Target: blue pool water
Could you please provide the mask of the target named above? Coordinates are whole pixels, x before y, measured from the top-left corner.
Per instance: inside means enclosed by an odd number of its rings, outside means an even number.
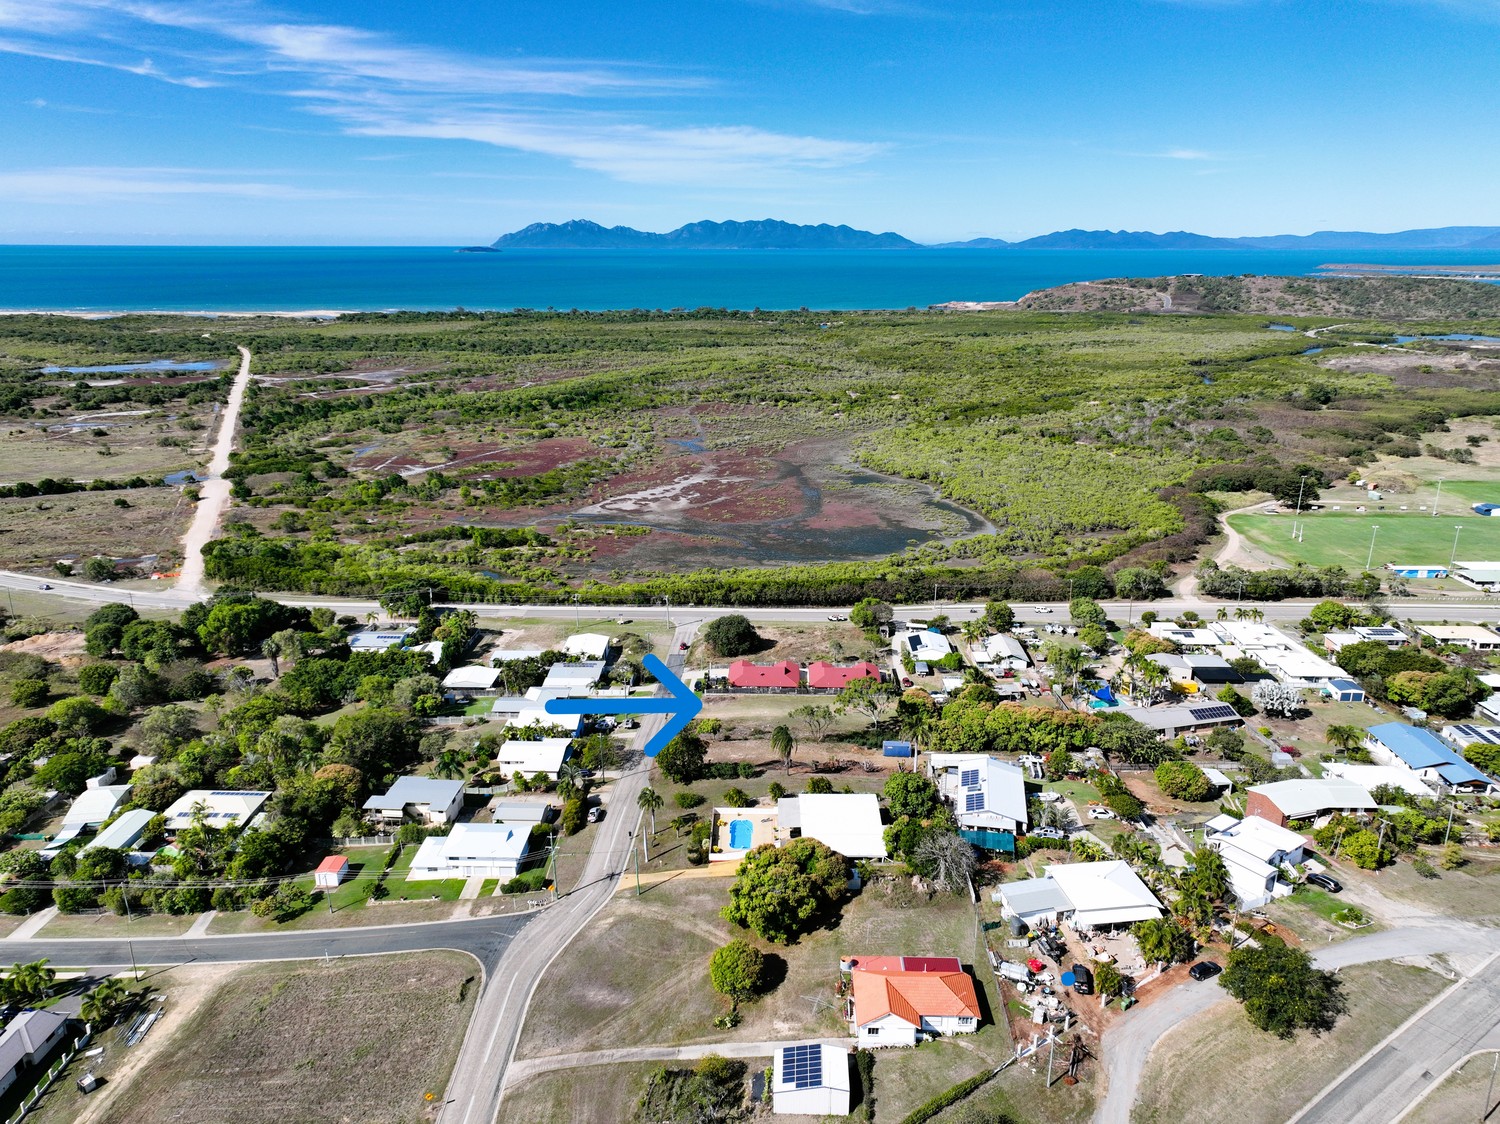
[[[750,848],[753,834],[753,825],[749,820],[737,819],[730,822],[729,827],[729,841],[730,849],[740,850]]]
[[[221,364],[216,361],[204,361],[182,362],[162,359],[143,363],[119,364],[92,366],[66,367],[49,366],[42,369],[46,374],[67,373],[83,374],[88,373],[150,373],[168,371],[208,371],[217,369]]]

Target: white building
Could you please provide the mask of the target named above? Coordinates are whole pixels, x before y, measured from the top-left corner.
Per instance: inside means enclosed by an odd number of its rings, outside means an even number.
[[[505,649],[495,650],[489,653],[489,658],[493,664],[530,659],[538,659],[544,654],[544,650],[539,648],[526,648],[524,649]]]
[[[598,683],[605,671],[605,664],[601,659],[575,663],[560,663],[552,665],[542,685],[542,690],[555,690],[565,692],[568,697],[586,696]]]
[[[1452,572],[1451,576],[1461,582],[1486,592],[1493,592],[1500,588],[1500,563],[1490,562],[1458,562]],[[1493,516],[1494,510],[1484,513]]]
[[[491,705],[490,713],[492,717],[504,719],[505,725],[512,728],[547,727],[558,727],[571,737],[576,737],[583,728],[584,715],[552,714],[546,710],[546,703],[553,699],[569,697],[569,692],[561,688],[532,687],[522,696],[498,696]]]
[[[572,739],[565,737],[552,737],[529,741],[508,740],[499,747],[494,767],[508,776],[519,770],[528,778],[537,773],[542,773],[555,780],[560,770],[571,754]]]
[[[1164,911],[1159,901],[1123,859],[1093,862],[1048,865],[1045,877],[1003,884],[998,888],[1003,916],[1021,918],[1032,925],[1038,920],[1069,920],[1076,929],[1092,929],[1160,918]]]
[[[611,646],[611,637],[603,634],[589,633],[580,633],[567,638],[561,649],[569,656],[598,661],[606,660]]]
[[[1248,816],[1241,820],[1223,814],[1205,824],[1205,844],[1220,853],[1230,877],[1232,888],[1242,908],[1251,909],[1263,906],[1275,898],[1289,895],[1293,888],[1279,877],[1282,865],[1295,866],[1304,861],[1303,848],[1306,841],[1301,835],[1256,816]]]
[[[1024,772],[1018,767],[987,755],[975,754],[933,753],[927,755],[926,764],[943,797],[952,804],[959,825],[964,828],[1008,832],[1025,832],[1028,822]]]
[[[499,677],[499,671],[494,668],[471,665],[455,668],[448,672],[442,683],[444,689],[451,692],[462,692],[483,691],[493,689]]]
[[[1474,651],[1493,651],[1500,650],[1500,634],[1478,625],[1466,624],[1453,626],[1445,625],[1418,625],[1417,631],[1442,645],[1450,645],[1462,647]]]
[[[169,835],[192,826],[195,816],[195,809],[202,805],[204,825],[219,829],[246,826],[272,794],[266,791],[232,790],[193,790],[186,793],[163,812]]]
[[[133,786],[129,784],[122,785],[96,784],[97,778],[91,778],[86,789],[72,803],[64,814],[62,828],[48,844],[43,855],[54,855],[63,847],[88,830],[98,827],[111,818],[126,800]]]
[[[934,663],[940,661],[952,653],[953,649],[947,638],[938,632],[930,630],[908,630],[896,634],[892,639],[892,647],[898,656],[910,655],[915,662]]]
[[[845,857],[883,859],[887,855],[878,797],[872,793],[858,794],[804,794],[780,798],[777,808],[777,822],[786,839],[794,829],[804,838],[814,838]]]
[[[1185,627],[1178,626],[1170,622],[1153,622],[1148,629],[1151,636],[1169,641],[1185,649],[1218,647],[1222,642],[1221,638],[1209,628]]]
[[[1331,680],[1344,678],[1348,675],[1343,669],[1314,653],[1288,635],[1271,626],[1249,621],[1219,621],[1210,626],[1221,639],[1221,654],[1227,661],[1246,655],[1258,661],[1282,683],[1298,689],[1327,690]]]
[[[8,1091],[15,1082],[22,1067],[42,1061],[53,1048],[66,1034],[68,1020],[66,1016],[51,1010],[25,1010],[10,1020],[0,1037],[0,1095]]]
[[[369,796],[362,808],[374,818],[385,824],[399,824],[410,821],[431,825],[449,824],[456,820],[463,807],[465,786],[462,781],[430,777],[402,776],[396,780],[385,794]]]
[[[850,1110],[851,1091],[850,1056],[847,1048],[827,1043],[812,1042],[778,1047],[774,1052],[771,1090],[773,1113],[780,1115],[846,1115]]]
[[[1025,646],[1016,637],[1005,634],[993,634],[971,646],[971,656],[976,664],[997,666],[1003,669],[1018,671],[1023,670],[1031,665]]]
[[[528,852],[530,835],[529,825],[459,823],[448,836],[432,836],[424,840],[412,862],[407,881],[482,877],[508,880],[515,877]]]
[[[155,816],[155,812],[149,809],[139,808],[129,810],[121,814],[80,849],[85,851],[98,847],[125,850],[133,849],[144,835],[146,827]]]
[[[409,627],[404,629],[364,629],[351,634],[348,639],[350,650],[356,652],[383,652],[400,646],[417,630]]]
[[[979,1026],[980,1009],[973,979],[963,969],[959,958],[885,956],[849,958],[840,968],[851,975],[850,1022],[860,1047],[913,1046],[928,1036],[975,1032]]]
[[[1432,797],[1437,794],[1411,770],[1403,767],[1387,765],[1358,764],[1324,761],[1323,772],[1325,776],[1350,781],[1366,790],[1372,790],[1381,786],[1392,786],[1415,796],[1426,798]]]

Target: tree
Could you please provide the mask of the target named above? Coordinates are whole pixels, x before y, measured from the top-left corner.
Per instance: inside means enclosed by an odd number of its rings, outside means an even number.
[[[100,696],[106,694],[119,672],[119,668],[111,663],[100,663],[88,664],[78,669],[77,675],[80,689],[91,695]]]
[[[768,843],[750,851],[741,863],[730,893],[730,903],[722,910],[725,920],[748,927],[764,940],[786,944],[831,917],[847,893],[848,871],[847,860],[816,840],[805,837],[793,840],[780,848]]]
[[[714,989],[730,999],[734,1010],[742,1003],[756,996],[762,985],[764,974],[764,955],[744,939],[735,939],[715,950],[710,959],[709,966],[710,981]]]
[[[893,617],[893,610],[890,605],[874,597],[867,597],[856,603],[852,608],[850,614],[850,621],[858,627],[868,632],[878,631],[882,626],[889,624]]]
[[[325,758],[328,762],[354,765],[367,777],[378,779],[395,771],[414,757],[420,731],[410,716],[394,710],[373,707],[344,715],[335,723]]]
[[[1391,848],[1381,845],[1378,833],[1365,829],[1360,829],[1345,834],[1339,846],[1344,857],[1362,869],[1374,870],[1388,864],[1392,859]]]
[[[1046,779],[1054,781],[1060,780],[1070,773],[1076,772],[1078,768],[1078,763],[1074,755],[1064,748],[1058,748],[1048,753],[1044,759],[1044,767]]]
[[[563,833],[567,835],[577,834],[585,826],[587,814],[584,799],[575,797],[566,801],[563,807],[559,822]]]
[[[131,606],[121,603],[109,603],[99,607],[85,619],[85,646],[89,654],[98,658],[108,658],[120,645],[125,627],[140,618]]]
[[[57,973],[50,967],[47,957],[31,962],[12,964],[7,982],[13,996],[24,1001],[36,1001],[49,997]]]
[[[1116,597],[1134,600],[1150,600],[1164,596],[1167,592],[1167,588],[1160,574],[1152,570],[1140,567],[1129,567],[1120,569],[1114,576]]]
[[[820,739],[823,732],[832,724],[835,715],[828,706],[805,705],[792,710],[788,717],[802,728],[807,738],[814,740]]]
[[[1147,963],[1158,962],[1170,964],[1187,960],[1193,953],[1193,942],[1190,934],[1170,919],[1162,918],[1137,922],[1132,928],[1143,958]]]
[[[665,801],[659,792],[652,787],[647,786],[638,794],[637,801],[638,807],[650,816],[650,831],[654,835],[656,831],[655,822],[655,813],[664,806]]]
[[[1262,680],[1254,685],[1251,694],[1251,702],[1268,716],[1286,719],[1292,718],[1303,706],[1303,691],[1273,680]]]
[[[825,776],[814,776],[809,778],[804,791],[809,794],[830,794],[834,791],[831,781]]]
[[[707,753],[707,745],[696,732],[690,728],[675,736],[656,756],[656,765],[668,780],[681,785],[690,784],[704,776]]]
[[[1366,735],[1366,731],[1362,728],[1354,725],[1342,724],[1335,724],[1327,727],[1325,734],[1325,740],[1331,745],[1343,751],[1347,752],[1361,746]]]
[[[1325,600],[1314,606],[1308,613],[1308,618],[1318,631],[1324,633],[1348,628],[1363,622],[1365,618],[1363,613],[1353,606],[1339,601]]]
[[[1080,629],[1089,626],[1104,628],[1108,622],[1107,614],[1097,602],[1090,597],[1079,596],[1073,599],[1069,605],[1071,622]]]
[[[750,621],[741,614],[728,614],[714,619],[703,628],[702,637],[716,655],[722,657],[732,657],[752,653],[760,647],[761,639]]]
[[[1123,993],[1124,979],[1114,963],[1106,961],[1097,961],[1094,966],[1095,987],[1099,995],[1106,998],[1117,996]]]
[[[111,1025],[128,997],[128,993],[122,981],[110,976],[101,981],[84,999],[80,1009],[80,1016],[96,1032]]]
[[[188,707],[175,704],[169,704],[149,709],[142,718],[139,726],[143,745],[151,754],[159,756],[170,753],[198,736],[197,713]]]
[[[1228,896],[1231,886],[1230,878],[1225,862],[1218,852],[1206,847],[1201,847],[1192,852],[1193,872],[1186,877],[1200,889],[1211,902],[1222,902]]]
[[[392,699],[395,706],[420,717],[435,715],[441,705],[442,691],[439,681],[429,673],[402,678],[395,683],[392,693]]]
[[[921,820],[930,816],[942,808],[941,797],[937,787],[931,779],[919,773],[909,772],[892,773],[885,783],[883,792],[893,819],[908,816]]]
[[[871,678],[860,678],[851,681],[839,691],[835,707],[840,714],[851,711],[868,716],[873,724],[878,726],[881,720],[896,703],[897,689],[894,685],[878,682]]]
[[[1009,632],[1015,626],[1015,613],[1011,606],[1003,601],[988,601],[985,606],[983,614],[983,621],[992,629],[999,632]]]
[[[436,759],[433,772],[435,776],[447,779],[455,779],[463,777],[465,758],[459,752],[449,749],[441,752]]]
[[[71,696],[59,700],[50,706],[46,715],[62,734],[73,736],[84,736],[92,734],[109,720],[108,713],[86,696]]]
[[[933,832],[925,835],[911,851],[912,867],[927,871],[929,880],[939,889],[950,892],[966,891],[970,888],[977,863],[974,847],[954,832]]]
[[[772,750],[780,759],[784,767],[784,771],[789,774],[796,743],[795,737],[788,726],[783,724],[777,726],[772,730],[770,738],[770,746]]]
[[[1155,777],[1163,792],[1170,797],[1189,802],[1199,802],[1207,798],[1211,790],[1211,786],[1203,770],[1191,762],[1178,760],[1163,762],[1155,768]]]
[[[1347,1007],[1340,982],[1333,973],[1315,968],[1309,955],[1303,949],[1269,943],[1262,947],[1245,946],[1230,952],[1221,981],[1223,988],[1243,1003],[1248,1019],[1258,1028],[1283,1038],[1291,1038],[1297,1029],[1308,1029],[1319,1034],[1329,1030]]]

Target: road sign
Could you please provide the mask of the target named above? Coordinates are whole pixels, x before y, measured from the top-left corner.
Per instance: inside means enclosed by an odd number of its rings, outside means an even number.
[[[661,728],[648,742],[644,749],[645,756],[654,757],[702,710],[702,700],[654,654],[646,654],[642,663],[670,693],[668,698],[556,698],[545,702],[546,713],[558,715],[627,714],[662,714],[668,716]]]

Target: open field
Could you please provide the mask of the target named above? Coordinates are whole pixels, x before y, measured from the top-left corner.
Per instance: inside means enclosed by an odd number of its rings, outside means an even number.
[[[100,411],[69,415],[50,424],[36,423],[24,428],[12,423],[7,424],[0,445],[0,485],[50,478],[83,480],[125,478],[138,475],[155,477],[197,466],[204,458],[204,435],[212,431],[213,411],[203,405],[169,417],[166,411]],[[162,437],[181,444],[160,445]]]
[[[1500,924],[1500,854],[1493,848],[1470,848],[1464,850],[1468,861],[1464,867],[1451,871],[1441,870],[1437,878],[1424,878],[1417,874],[1410,862],[1399,862],[1376,872],[1362,871],[1348,863],[1336,860],[1337,876],[1351,889],[1366,886],[1390,898],[1420,906],[1427,910],[1449,916],[1493,925]],[[1427,854],[1428,862],[1435,865],[1434,856]]]
[[[411,956],[357,958],[329,963],[267,964],[238,969],[220,978],[213,990],[195,997],[189,1014],[154,1031],[154,1036],[169,1035],[153,1061],[128,1077],[109,1081],[83,1106],[109,1124],[145,1124],[174,1119],[234,1121],[238,1124],[277,1124],[297,1120],[346,1120],[380,1124],[429,1120],[436,1114],[427,1093],[439,1104],[478,990],[478,967],[470,958],[456,953],[430,952]],[[189,978],[192,968],[150,977],[172,1013],[179,973]],[[106,1052],[125,1049],[105,1037]]]
[[[1230,517],[1229,523],[1262,552],[1292,562],[1304,562],[1316,566],[1339,565],[1353,572],[1364,571],[1374,530],[1375,546],[1372,567],[1378,570],[1388,562],[1417,565],[1448,565],[1453,553],[1455,527],[1459,527],[1458,560],[1486,560],[1500,557],[1500,520],[1470,514],[1434,516],[1413,512],[1378,511],[1372,503],[1367,513],[1339,512],[1317,512],[1303,516],[1305,531],[1301,543],[1292,539],[1292,517],[1285,515],[1244,514]]]
[[[1319,1038],[1303,1033],[1285,1042],[1252,1027],[1238,1004],[1226,995],[1224,1002],[1164,1035],[1150,1055],[1140,1087],[1140,1099],[1131,1119],[1138,1124],[1165,1124],[1191,1119],[1285,1120],[1329,1082],[1449,984],[1436,974],[1421,968],[1376,963],[1341,970],[1350,1009],[1329,1034]],[[1253,1107],[1246,1102],[1247,1090],[1255,1090]]]
[[[84,559],[100,553],[115,559],[150,558],[142,566],[148,571],[163,566],[173,570],[180,555],[180,539],[192,514],[192,505],[178,489],[162,487],[106,492],[81,492],[55,496],[0,499],[0,566],[38,569],[50,574],[53,561],[63,558]],[[116,500],[123,500],[129,506],[119,507]]]
[[[1487,1051],[1470,1058],[1431,1091],[1403,1120],[1409,1124],[1452,1124],[1457,1121],[1492,1119],[1491,1111],[1494,1106],[1494,1088],[1500,1088],[1500,1080],[1496,1080],[1497,1052]]]

